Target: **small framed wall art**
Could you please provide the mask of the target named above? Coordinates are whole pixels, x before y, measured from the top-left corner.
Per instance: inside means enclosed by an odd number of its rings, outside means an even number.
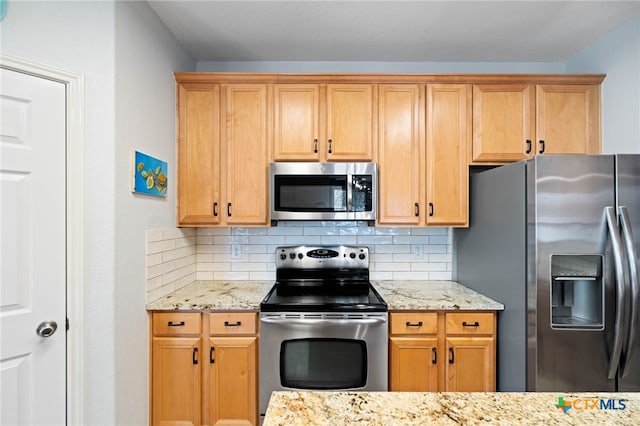
[[[133,149],[132,154],[132,192],[135,193],[164,197],[166,194],[168,184],[167,169],[167,163],[151,156]]]

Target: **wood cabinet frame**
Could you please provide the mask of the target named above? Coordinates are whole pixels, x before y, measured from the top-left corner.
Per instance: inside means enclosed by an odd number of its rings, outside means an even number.
[[[453,392],[461,390],[455,387],[460,379],[465,386],[465,378],[458,376],[469,369],[481,368],[480,375],[482,383],[473,382],[466,391],[495,391],[496,377],[496,352],[497,320],[495,311],[391,311],[390,316],[389,353],[389,391],[446,391]],[[459,348],[463,350],[469,348],[474,351],[461,368],[454,358],[450,364],[451,347],[454,351]],[[468,320],[470,326],[461,328],[453,325],[453,319],[463,321]],[[428,364],[414,366],[401,363],[423,362]],[[476,357],[479,350],[482,358],[478,364]],[[415,374],[422,374],[424,377],[411,377]],[[479,375],[474,373],[473,381]],[[479,326],[473,325],[477,319]],[[407,327],[401,327],[406,321]],[[464,353],[461,360],[465,360]],[[437,379],[432,376],[436,373]]]
[[[380,124],[379,89],[413,85],[419,87],[420,104],[418,108],[419,194],[413,203],[417,215],[407,214],[411,207],[387,214],[382,207],[378,225],[409,226],[468,226],[468,165],[493,165],[528,158],[520,152],[530,134],[532,153],[544,139],[549,152],[574,152],[597,153],[601,151],[600,85],[606,77],[602,74],[307,74],[179,72],[175,74],[179,102],[185,93],[185,88],[211,90],[212,99],[220,98],[217,106],[210,106],[207,99],[194,97],[192,108],[197,109],[199,104],[212,109],[210,121],[200,128],[187,128],[184,123],[188,107],[178,102],[178,226],[268,226],[268,172],[262,164],[250,175],[242,189],[236,188],[238,162],[228,151],[234,143],[251,140],[260,152],[260,161],[249,155],[241,161],[255,164],[272,161],[372,161],[385,160],[382,144],[388,142],[383,134],[385,123]],[[326,146],[333,137],[331,120],[335,113],[329,107],[334,89],[370,90],[361,119],[366,139],[370,139],[370,145],[329,155]],[[508,133],[522,133],[526,141],[518,141],[516,147],[497,141],[482,140],[483,111],[478,102],[483,88],[489,92],[523,92],[523,121],[521,130],[509,128]],[[265,134],[255,134],[250,138],[236,137],[227,109],[228,99],[233,91],[260,87],[264,92],[265,110],[259,126]],[[308,116],[300,126],[299,132],[304,134],[300,147],[312,147],[317,138],[318,153],[298,148],[296,130],[288,137],[278,105],[286,85],[294,92],[298,90],[310,105],[302,108]],[[572,105],[568,114],[584,114],[575,120],[574,127],[586,138],[585,147],[550,145],[546,138],[554,134],[563,134],[562,129],[545,117],[562,116],[562,102],[552,99],[564,92]],[[438,107],[430,99],[457,87],[467,97],[458,106],[461,116],[450,130],[433,116]],[[214,147],[190,148],[187,141],[209,138]],[[457,149],[444,149],[437,143],[440,138],[459,145]],[[258,196],[249,198],[247,188],[253,188]],[[584,109],[574,98],[583,97]],[[238,213],[225,216],[227,208]],[[385,175],[384,164],[379,171],[380,177]],[[438,182],[443,180],[447,182],[443,190]],[[213,214],[217,202],[218,217]],[[343,109],[349,112],[348,101]],[[245,209],[236,209],[239,202]],[[485,128],[493,128],[487,121]],[[447,169],[454,169],[448,176]],[[201,168],[213,170],[201,172]]]

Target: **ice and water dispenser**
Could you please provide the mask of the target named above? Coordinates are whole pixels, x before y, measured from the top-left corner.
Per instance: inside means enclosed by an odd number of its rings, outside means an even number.
[[[603,260],[602,255],[551,255],[551,327],[555,329],[569,329],[600,330],[604,329],[604,301]]]

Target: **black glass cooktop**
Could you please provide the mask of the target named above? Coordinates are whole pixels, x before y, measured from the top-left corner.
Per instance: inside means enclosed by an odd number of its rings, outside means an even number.
[[[306,288],[302,287],[291,288],[287,286],[276,283],[261,303],[260,310],[266,312],[317,312],[321,311],[328,312],[387,312],[387,304],[370,284],[360,285],[356,287],[342,286],[327,286],[320,288],[310,286]]]

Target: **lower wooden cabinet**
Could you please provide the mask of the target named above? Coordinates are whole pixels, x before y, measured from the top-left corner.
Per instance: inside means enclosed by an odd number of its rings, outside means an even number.
[[[151,347],[151,425],[257,425],[257,356],[258,352],[257,317],[255,312],[219,313],[184,312],[180,313],[154,312],[151,317],[152,330]]]
[[[389,390],[394,391],[411,391],[422,392],[441,391],[454,392],[495,391],[495,379],[496,364],[495,349],[496,345],[495,312],[459,312],[391,312],[390,318],[389,363]]]

